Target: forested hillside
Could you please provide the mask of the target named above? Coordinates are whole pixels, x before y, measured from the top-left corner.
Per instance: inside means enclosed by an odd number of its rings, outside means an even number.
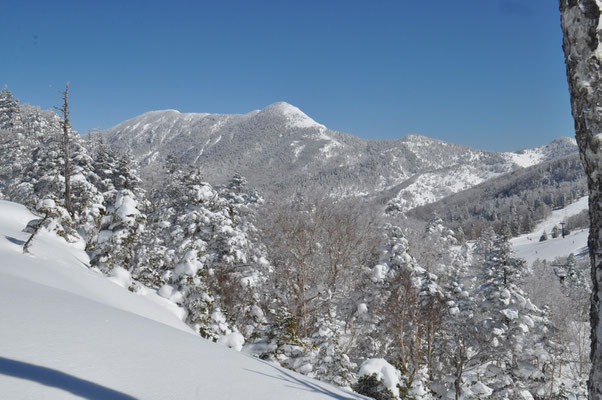
[[[0,293],[2,328],[0,332],[0,390],[3,399],[39,399],[50,400],[87,399],[134,400],[195,399],[207,398],[223,400],[243,398],[279,400],[291,397],[304,400],[359,399],[363,397],[237,352],[242,343],[233,337],[216,344],[203,339],[181,320],[182,309],[146,287],[134,293],[126,290],[132,279],[115,269],[109,278],[84,266],[89,259],[80,243],[69,243],[48,231],[39,232],[26,254],[22,253],[22,244],[30,235],[22,230],[24,225],[35,216],[21,205],[0,199]]]
[[[565,207],[587,193],[584,171],[578,155],[575,154],[512,172],[492,179],[465,191],[447,197],[437,202],[411,210],[407,215],[427,221],[434,215],[439,216],[448,227],[461,234],[464,239],[475,240],[486,227],[493,227],[496,232],[514,236],[532,231],[536,223],[546,218],[553,209]],[[573,220],[568,229],[573,229],[587,226],[587,214],[580,221]],[[387,212],[396,213],[395,202],[388,205]]]
[[[581,313],[563,314],[569,307],[582,307],[583,297],[576,295],[589,290],[580,279],[566,279],[581,267],[574,259],[557,261],[566,266],[564,276],[514,258],[505,232],[498,233],[483,224],[478,239],[468,244],[457,241],[458,234],[439,218],[431,218],[424,229],[407,232],[406,218],[354,197],[341,199],[306,190],[289,195],[263,197],[241,174],[234,174],[222,183],[207,183],[203,169],[169,156],[152,166],[162,185],[145,183],[127,146],[120,153],[98,137],[84,139],[69,127],[68,121],[55,114],[19,104],[6,88],[0,95],[0,193],[4,199],[23,204],[38,216],[28,223],[29,240],[23,242],[23,251],[37,244],[36,234],[55,235],[86,250],[85,266],[121,281],[132,294],[153,291],[182,309],[182,319],[199,337],[232,345],[263,360],[377,399],[490,398],[584,398],[587,363],[579,352],[584,338],[563,334],[567,325],[579,330],[588,326]],[[575,170],[576,160],[570,156],[521,175],[502,177],[493,191],[507,196],[509,205],[518,198],[534,201],[537,185],[544,194],[549,186],[561,187],[568,197],[579,192],[581,175]],[[543,204],[550,208],[569,202],[569,197]],[[422,164],[440,162],[428,158],[428,149],[422,148]],[[413,147],[420,148],[430,140],[412,138]],[[66,196],[67,174],[70,178],[71,197]],[[482,193],[484,206],[494,194]],[[545,218],[545,208],[537,208]]]

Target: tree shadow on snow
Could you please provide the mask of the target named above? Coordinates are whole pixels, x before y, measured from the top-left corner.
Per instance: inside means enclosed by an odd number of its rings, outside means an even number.
[[[347,397],[334,392],[325,387],[324,387],[317,383],[299,378],[288,372],[267,362],[260,360],[266,365],[271,367],[277,371],[280,376],[272,375],[257,371],[245,368],[248,371],[275,379],[279,379],[287,382],[299,384],[305,390],[317,392],[338,400],[354,400],[366,398],[358,394],[356,397]]]
[[[586,245],[586,247],[581,248],[577,254],[576,255],[577,257],[581,257],[585,258],[589,253],[589,249]]]
[[[5,238],[10,242],[17,245],[22,246],[24,245],[25,241],[14,238],[15,237],[7,236],[5,234]]]
[[[23,362],[0,357],[0,374],[33,381],[48,386],[57,388],[88,399],[102,399],[131,400],[136,398],[131,396],[86,380],[49,368]]]

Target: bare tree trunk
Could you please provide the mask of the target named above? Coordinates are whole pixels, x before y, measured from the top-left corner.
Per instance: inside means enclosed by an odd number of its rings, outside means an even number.
[[[591,352],[590,357],[592,363],[588,385],[589,399],[602,399],[602,338],[599,334],[600,326],[600,301],[602,285],[601,242],[602,215],[601,211],[602,193],[601,145],[602,139],[602,49],[599,45],[598,25],[600,17],[600,10],[595,0],[560,0],[561,22],[564,38],[563,43],[572,110],[575,123],[576,136],[582,161],[588,178],[590,221],[590,231],[588,243],[590,251],[592,281],[593,285],[590,310],[591,328]]]
[[[551,377],[549,399],[552,399],[554,394],[555,375],[556,373],[556,364],[559,357],[558,352],[558,344],[556,343],[555,342],[554,346],[552,362],[552,366]]]
[[[70,177],[71,173],[70,156],[69,126],[70,124],[69,117],[68,102],[69,82],[67,82],[65,91],[59,91],[63,97],[63,107],[53,107],[62,114],[63,118],[62,126],[63,128],[63,135],[62,139],[63,143],[64,165],[65,200],[65,208],[73,218],[74,215],[71,203],[71,198]]]
[[[24,243],[23,248],[23,253],[27,253],[29,252],[29,248],[35,236],[36,235],[47,220],[50,214],[48,211],[45,214],[44,218],[39,220],[31,221],[28,224],[27,228],[31,228],[31,234],[27,241]]]
[[[302,311],[303,331],[303,337],[307,339],[308,333],[308,327],[307,306],[307,302],[305,290],[306,280],[306,269],[304,264],[301,264],[300,279],[299,285],[300,289],[300,299],[302,307],[301,313]]]
[[[462,344],[462,347],[456,350],[457,351],[455,361],[455,369],[456,367],[455,374],[454,384],[455,394],[455,400],[459,400],[462,394],[461,386],[465,360],[464,353],[464,349]]]

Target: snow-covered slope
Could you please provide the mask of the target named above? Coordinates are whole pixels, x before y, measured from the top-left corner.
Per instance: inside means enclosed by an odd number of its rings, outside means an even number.
[[[398,209],[403,211],[435,202],[450,195],[466,190],[491,179],[520,168],[527,168],[544,162],[562,157],[577,151],[575,140],[570,138],[559,138],[544,146],[512,152],[501,152],[483,151],[456,145],[418,135],[409,135],[400,140],[421,163],[415,174],[406,182],[392,200]]]
[[[326,398],[343,399],[363,398],[207,341],[197,336],[180,320],[178,308],[149,290],[141,295],[131,293],[113,281],[87,268],[88,259],[81,247],[70,245],[50,233],[41,232],[34,240],[30,254],[23,254],[21,248],[28,235],[20,231],[34,217],[23,206],[4,201],[0,201],[0,380],[0,397],[7,399],[63,399],[70,398],[115,399],[322,399]]]
[[[363,196],[399,199],[400,207],[407,209],[430,202],[471,187],[488,179],[510,171],[576,152],[577,148],[573,139],[564,138],[534,149],[503,153],[478,150],[414,134],[399,139],[382,141],[360,139],[351,135],[331,130],[316,122],[298,108],[283,101],[246,114],[231,115],[217,114],[184,114],[171,110],[149,112],[123,122],[103,133],[106,138],[117,149],[131,148],[134,156],[141,162],[146,173],[156,173],[158,163],[172,153],[184,163],[193,163],[202,167],[206,179],[213,183],[224,183],[236,172],[244,175],[252,185],[266,192],[306,189],[326,191],[336,197]]]
[[[516,256],[525,259],[529,264],[537,259],[550,261],[558,257],[565,257],[572,253],[578,256],[584,256],[588,253],[587,244],[589,229],[583,229],[574,231],[565,237],[552,238],[550,234],[553,227],[558,226],[568,217],[575,215],[588,208],[588,197],[586,196],[562,209],[553,211],[549,218],[538,224],[533,232],[514,238],[510,241]],[[548,235],[548,240],[541,242],[538,241],[545,229]]]
[[[506,158],[518,166],[526,168],[548,160],[556,158],[560,155],[565,155],[575,151],[576,147],[576,142],[574,138],[565,137],[557,139],[546,145],[537,147],[530,149],[526,149],[513,152],[509,152],[503,153]]]

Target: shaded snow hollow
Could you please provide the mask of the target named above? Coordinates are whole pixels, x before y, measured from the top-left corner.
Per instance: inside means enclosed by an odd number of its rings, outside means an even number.
[[[178,317],[179,310],[175,305],[150,290],[143,291],[142,295],[134,294],[123,288],[123,270],[110,279],[87,268],[88,258],[81,245],[71,245],[44,231],[34,241],[29,255],[22,254],[22,245],[28,235],[20,231],[33,216],[21,205],[0,200],[0,321],[0,391],[6,399],[66,399],[70,398],[121,399],[284,399],[355,399],[364,398],[256,359],[198,337]],[[239,347],[240,337],[224,337],[225,345]]]

